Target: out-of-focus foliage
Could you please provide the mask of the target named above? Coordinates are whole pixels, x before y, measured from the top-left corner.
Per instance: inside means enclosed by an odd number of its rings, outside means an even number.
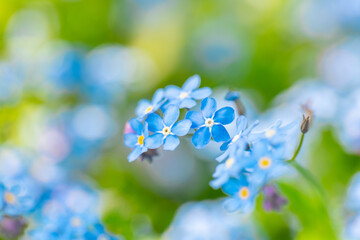
[[[103,234],[102,224],[115,237],[129,239],[182,239],[181,235],[194,237],[201,235],[205,239],[220,236],[224,239],[238,239],[240,235],[245,239],[357,239],[358,211],[345,202],[360,200],[348,188],[352,178],[360,169],[360,96],[360,4],[355,0],[311,0],[301,1],[259,0],[224,1],[205,0],[0,0],[0,173],[1,183],[0,196],[10,193],[23,200],[25,208],[12,209],[1,206],[1,215],[25,215],[29,227],[24,235],[36,239],[51,239],[43,229],[62,232],[70,239],[73,234],[82,234],[88,238]],[[275,181],[289,203],[280,213],[263,211],[261,197],[257,199],[255,210],[251,215],[229,215],[223,210],[219,199],[225,195],[219,190],[214,190],[209,186],[216,164],[213,160],[220,152],[216,150],[220,145],[212,144],[204,150],[195,152],[191,142],[186,140],[173,152],[160,151],[151,163],[139,160],[131,164],[127,162],[128,149],[123,146],[123,132],[126,121],[135,115],[134,109],[141,98],[150,99],[155,89],[171,85],[181,86],[186,79],[195,74],[201,76],[203,86],[211,86],[220,107],[232,104],[222,102],[227,89],[239,89],[251,123],[258,119],[263,123],[256,130],[261,130],[274,120],[282,119],[284,123],[301,120],[301,104],[308,104],[314,112],[314,119],[298,159],[320,182],[327,193],[326,202],[307,181],[297,174]],[[0,231],[15,235],[4,224],[23,229],[22,219],[11,222],[4,216],[0,223]],[[79,217],[94,227],[87,231],[65,226],[67,222],[77,225]],[[54,210],[59,202],[67,202],[63,207],[66,217]],[[25,190],[19,194],[6,184],[23,186]],[[299,141],[297,133],[287,142],[294,145]],[[56,224],[49,226],[46,219],[57,219]],[[86,205],[83,201],[84,196],[94,200]],[[21,195],[31,192],[31,201]],[[9,203],[13,195],[6,195]]]

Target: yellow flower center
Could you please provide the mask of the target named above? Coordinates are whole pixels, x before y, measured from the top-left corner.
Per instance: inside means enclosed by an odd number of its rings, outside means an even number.
[[[81,219],[77,217],[73,217],[71,220],[71,225],[75,227],[78,227],[82,225],[82,223]]]
[[[145,111],[146,114],[152,111],[153,109],[152,105],[151,107],[150,105]]]
[[[171,128],[169,127],[164,127],[162,131],[164,136],[168,136],[171,132]]]
[[[266,137],[269,138],[273,137],[276,133],[277,132],[273,129],[270,129],[266,131],[265,134]]]
[[[226,168],[230,168],[234,163],[235,162],[234,158],[228,158],[225,163]]]
[[[208,127],[212,127],[214,124],[214,120],[211,118],[209,118],[205,120],[205,126]]]
[[[270,167],[272,162],[271,159],[272,158],[267,157],[263,157],[259,160],[258,165],[261,167],[259,168],[266,169]]]
[[[6,203],[10,204],[14,204],[16,202],[16,198],[15,195],[10,192],[5,192],[4,195],[4,199]]]
[[[138,137],[138,141],[139,145],[143,145],[144,143],[144,136],[142,135]]]
[[[248,198],[250,194],[250,192],[248,188],[246,187],[242,187],[239,191],[239,192],[238,194],[240,198],[244,200]]]
[[[189,95],[187,92],[181,92],[179,97],[180,97],[181,100],[190,96]]]

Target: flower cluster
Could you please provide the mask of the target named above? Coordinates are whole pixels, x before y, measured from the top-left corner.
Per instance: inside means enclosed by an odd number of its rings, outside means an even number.
[[[212,91],[208,88],[198,89],[201,80],[197,75],[188,79],[182,88],[171,86],[156,91],[152,101],[141,100],[136,110],[137,118],[130,119],[125,128],[124,141],[126,146],[133,149],[127,158],[131,162],[144,155],[149,155],[149,150],[155,150],[162,146],[164,150],[175,150],[180,142],[179,137],[192,135],[192,142],[197,149],[206,147],[211,140],[221,143],[220,150],[224,152],[217,158],[219,162],[213,175],[214,179],[209,184],[216,189],[220,188],[231,197],[225,201],[225,207],[230,211],[240,210],[245,211],[251,210],[257,196],[269,182],[280,175],[287,164],[286,153],[286,143],[289,136],[289,132],[294,126],[293,122],[284,126],[279,120],[263,131],[253,133],[253,129],[259,124],[258,120],[249,126],[246,117],[241,114],[245,111],[240,111],[236,119],[236,129],[233,133],[225,127],[235,120],[236,113],[232,107],[217,108],[216,100],[209,96]],[[265,194],[269,195],[266,203],[267,209],[279,210],[287,201],[276,193],[275,188],[271,192],[267,186]],[[237,107],[241,106],[239,93],[229,92],[225,98],[229,101],[235,101]],[[200,111],[189,110],[196,106],[196,100],[202,99],[200,106]],[[186,112],[185,119],[177,121],[183,107]]]

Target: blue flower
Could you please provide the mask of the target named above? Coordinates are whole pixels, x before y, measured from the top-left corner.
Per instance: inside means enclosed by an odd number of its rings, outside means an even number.
[[[196,148],[203,148],[210,142],[211,136],[216,142],[227,141],[231,138],[230,137],[226,129],[223,125],[229,124],[233,121],[235,116],[234,109],[230,107],[225,107],[220,109],[216,111],[216,103],[215,99],[211,98],[205,98],[201,103],[201,112],[189,111],[186,116],[186,119],[192,120],[192,128],[197,129],[193,136],[192,141]]]
[[[140,155],[148,150],[144,143],[146,138],[149,136],[148,128],[147,123],[143,124],[138,120],[137,119],[133,119],[129,121],[129,123],[131,127],[134,131],[136,133],[129,133],[124,135],[124,142],[127,147],[132,148],[133,148],[132,152],[129,154],[128,158],[129,162],[135,161]]]
[[[235,148],[231,148],[231,151],[227,160],[217,166],[213,175],[215,179],[210,182],[210,184],[214,189],[218,189],[219,188],[223,185],[231,178],[237,178],[241,171],[243,167],[243,161],[241,161],[241,158],[242,152]]]
[[[182,88],[180,88],[176,86],[170,86],[166,87],[165,92],[166,97],[170,100],[170,104],[174,104],[178,106],[181,110],[181,108],[186,108],[190,109],[196,105],[196,101],[194,100],[200,100],[205,98],[211,95],[212,92],[210,88],[206,87],[202,88],[199,89],[200,83],[201,81],[199,75],[195,75],[191,77],[183,84]]]
[[[254,185],[255,184],[250,184],[245,175],[241,174],[238,179],[230,179],[224,186],[223,184],[222,190],[227,194],[231,196],[231,197],[225,200],[224,205],[227,210],[232,212],[239,210],[242,212],[248,212],[252,210],[254,206],[255,199],[258,194],[258,186]]]
[[[224,143],[220,148],[223,151],[227,149],[228,149],[229,145],[235,144],[240,145],[242,145],[244,139],[245,140],[247,141],[248,134],[249,135],[254,128],[259,124],[259,121],[255,121],[250,127],[247,127],[248,121],[247,123],[247,118],[244,116],[242,115],[238,117],[236,121],[236,133],[234,137]]]
[[[240,93],[236,91],[228,91],[225,97],[225,100],[230,101],[235,101],[240,98]]]
[[[140,100],[136,109],[136,115],[141,119],[145,117],[147,115],[151,113],[155,112],[165,103],[166,99],[164,98],[165,94],[163,89],[158,89],[153,96],[152,101],[146,100],[147,99]]]
[[[252,172],[249,177],[249,181],[253,182],[259,185],[263,185],[270,179],[277,177],[280,167],[284,166],[286,162],[282,157],[282,153],[283,153],[282,149],[277,149],[272,147],[269,142],[265,140],[260,141],[256,142],[252,145],[251,154],[246,161],[251,162],[252,166]]]
[[[296,126],[296,122],[292,122],[284,126],[282,126],[282,121],[279,120],[275,122],[276,123],[264,131],[260,133],[253,133],[253,137],[256,138],[263,139],[267,139],[274,147],[282,144],[286,142],[287,140],[287,136],[289,135],[289,131],[295,126]]]
[[[177,136],[182,136],[186,135],[189,131],[191,126],[191,121],[186,119],[176,122],[179,116],[180,112],[176,105],[169,105],[165,111],[163,120],[158,114],[153,113],[149,115],[146,121],[148,124],[149,131],[156,133],[145,139],[145,146],[151,149],[155,149],[159,147],[163,144],[164,150],[173,150],[179,145],[180,141]]]

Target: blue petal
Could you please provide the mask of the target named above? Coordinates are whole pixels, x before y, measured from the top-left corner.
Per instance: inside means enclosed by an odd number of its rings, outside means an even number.
[[[171,132],[178,136],[185,136],[189,131],[192,124],[192,122],[190,120],[186,119],[184,120],[182,120],[174,124],[174,125],[171,130]]]
[[[225,99],[225,100],[230,101],[234,101],[240,98],[240,93],[235,91],[230,91],[226,94]]]
[[[233,108],[229,107],[225,107],[216,111],[214,115],[214,122],[220,123],[224,125],[229,124],[233,121],[235,117],[235,113]]]
[[[227,150],[229,146],[229,145],[231,142],[231,140],[227,141],[220,146],[220,150],[223,151]]]
[[[203,125],[204,125],[205,121],[205,119],[204,119],[202,114],[200,112],[190,111],[186,114],[186,119],[189,119],[192,123],[191,128],[197,128]]]
[[[176,149],[180,142],[179,138],[177,136],[173,135],[169,135],[165,138],[163,148],[164,150],[168,150],[172,151],[172,150]]]
[[[124,142],[125,146],[129,147],[130,148],[136,147],[135,146],[138,142],[138,136],[136,134],[130,133],[129,134],[125,134],[124,137]]]
[[[229,175],[227,173],[223,173],[221,176],[215,179],[210,182],[210,186],[215,189],[218,189],[219,188],[227,182],[229,178]]]
[[[169,105],[164,113],[163,121],[166,126],[170,126],[174,124],[179,117],[180,112],[178,107],[175,105]]]
[[[135,111],[137,116],[141,117],[145,115],[145,112],[147,108],[151,106],[151,105],[150,101],[143,99],[144,100],[140,100]]]
[[[238,117],[236,122],[237,134],[238,134],[242,131],[246,129],[247,125],[247,118],[244,116],[242,115]]]
[[[157,133],[148,137],[144,140],[145,146],[151,149],[155,149],[160,147],[161,146],[163,142],[164,136],[162,133]]]
[[[166,86],[165,92],[165,96],[169,99],[173,99],[178,98],[181,92],[181,89],[179,87],[175,86],[168,86],[167,88]]]
[[[240,208],[242,204],[241,200],[239,199],[229,198],[224,201],[224,207],[227,211],[232,212],[236,211],[236,210],[240,209]]]
[[[215,142],[227,141],[231,138],[230,137],[225,127],[219,124],[217,124],[213,126],[211,132],[213,138]]]
[[[133,150],[128,156],[129,163],[130,162],[132,162],[136,160],[142,153],[147,151],[147,148],[143,147],[142,147],[138,145],[139,146],[136,146]]]
[[[162,131],[164,127],[164,124],[162,119],[158,114],[152,113],[147,117],[146,122],[147,122],[149,131],[154,132]]]
[[[194,107],[196,105],[196,101],[194,101],[194,100],[190,98],[185,98],[187,99],[182,100],[179,106],[179,108],[186,108],[190,109]]]
[[[210,131],[208,127],[202,127],[196,131],[193,136],[192,141],[196,148],[202,148],[206,146],[210,141]]]
[[[156,105],[157,104],[163,100],[165,94],[163,89],[158,89],[154,94],[152,100],[152,105]]]
[[[134,118],[130,120],[129,123],[131,127],[135,132],[138,135],[142,135],[143,128],[143,124],[138,120]]]
[[[191,92],[192,91],[200,86],[200,76],[198,75],[194,75],[187,79],[185,83],[184,83],[182,87],[183,91],[187,92]]]
[[[148,123],[146,122],[144,122],[143,131],[143,135],[145,138],[149,136]]]
[[[216,102],[214,98],[207,97],[209,98],[205,98],[201,103],[201,110],[203,114],[206,118],[211,118],[216,110]]]
[[[203,99],[210,96],[212,92],[212,90],[210,88],[206,87],[202,88],[201,88],[193,91],[190,95],[192,98],[198,100]]]
[[[229,179],[229,181],[224,185],[222,187],[223,192],[231,196],[232,196],[236,195],[240,188],[240,186],[244,186],[246,185],[242,183],[242,181],[235,179]]]

